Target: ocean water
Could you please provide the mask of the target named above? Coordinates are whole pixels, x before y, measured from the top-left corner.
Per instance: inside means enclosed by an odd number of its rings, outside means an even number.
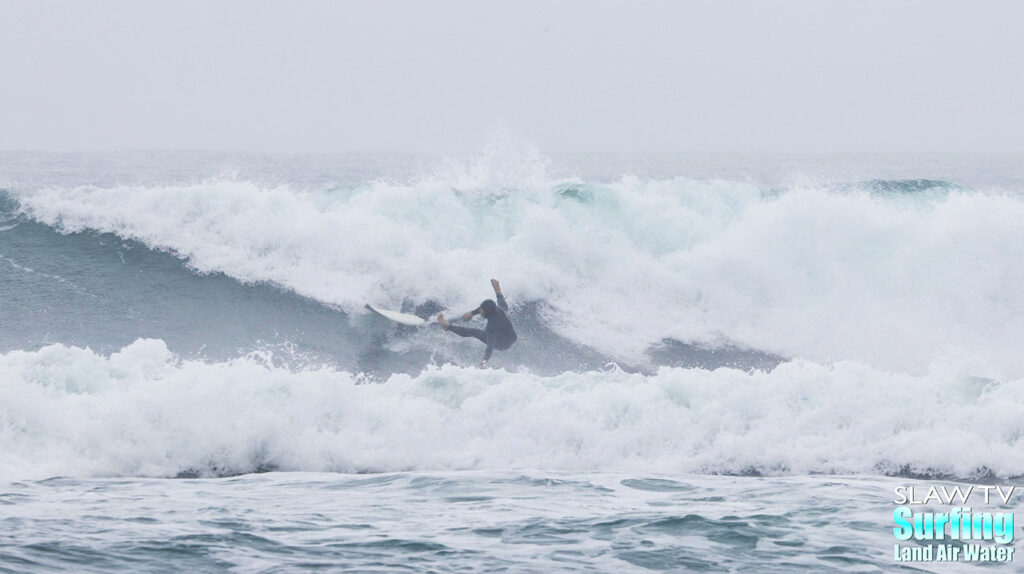
[[[281,156],[187,152],[100,154],[0,152],[0,572],[581,571],[960,571],[966,564],[901,563],[893,559],[894,487],[1014,484],[1024,473],[1024,158],[1009,156],[698,156],[550,155],[498,141],[476,155],[460,158],[376,154]],[[367,302],[431,318],[441,311],[455,317],[491,295],[489,278],[500,278],[520,340],[480,370],[481,344],[438,329],[398,326],[363,310]],[[1016,510],[1015,499],[990,510]]]

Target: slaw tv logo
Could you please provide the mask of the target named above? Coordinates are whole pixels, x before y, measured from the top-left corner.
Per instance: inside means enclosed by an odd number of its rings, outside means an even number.
[[[933,486],[926,488],[911,486],[898,486],[894,488],[894,502],[898,505],[893,512],[893,535],[898,542],[894,545],[894,560],[898,562],[958,562],[989,563],[1012,562],[1014,554],[1014,512],[990,511],[986,508],[995,505],[1008,506],[1015,493],[1016,486],[971,486]],[[936,511],[935,506],[946,507]]]

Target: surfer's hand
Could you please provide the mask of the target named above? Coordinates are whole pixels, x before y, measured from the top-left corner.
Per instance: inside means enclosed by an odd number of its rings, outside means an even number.
[[[491,279],[490,281],[496,295],[501,293],[500,285],[497,279]]]
[[[472,319],[473,315],[473,312],[468,312],[464,314],[461,318],[463,322],[466,322]]]

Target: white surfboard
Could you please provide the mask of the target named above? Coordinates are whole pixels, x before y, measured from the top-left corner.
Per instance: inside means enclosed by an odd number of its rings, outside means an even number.
[[[386,309],[380,309],[366,303],[365,307],[381,316],[398,323],[413,326],[421,326],[427,323],[427,321],[417,316]]]

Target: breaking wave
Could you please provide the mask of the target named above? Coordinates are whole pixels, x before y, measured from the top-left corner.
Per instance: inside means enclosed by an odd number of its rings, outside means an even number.
[[[547,178],[542,169],[455,170],[405,183],[376,181],[354,186],[301,188],[225,179],[171,185],[54,187],[11,193],[20,215],[66,233],[103,232],[175,255],[200,274],[222,273],[243,283],[271,283],[350,314],[361,314],[364,303],[411,308],[425,303],[462,312],[489,295],[488,278],[500,277],[512,303],[536,302],[544,325],[559,336],[621,361],[638,361],[665,340],[715,346],[727,344],[780,356],[822,362],[853,360],[884,369],[922,373],[935,359],[953,355],[980,361],[1000,375],[1024,375],[1024,289],[1024,199],[1003,193],[984,193],[933,180],[875,181],[837,186],[809,185],[777,190],[740,182],[626,177],[603,183]]]
[[[1024,474],[1024,378],[1000,381],[973,376],[971,364],[934,365],[924,376],[890,373],[860,363],[842,362],[827,366],[807,361],[789,361],[770,371],[663,368],[651,376],[615,370],[545,376],[449,366],[429,369],[416,376],[394,375],[383,384],[368,383],[360,376],[326,367],[296,371],[274,366],[270,357],[255,354],[224,362],[183,361],[158,340],[140,340],[109,356],[61,345],[0,355],[0,477],[21,479],[63,476],[209,476],[272,470],[360,472],[471,469],[524,469],[624,471],[647,474],[688,472],[744,474],[891,473],[962,476]]]

